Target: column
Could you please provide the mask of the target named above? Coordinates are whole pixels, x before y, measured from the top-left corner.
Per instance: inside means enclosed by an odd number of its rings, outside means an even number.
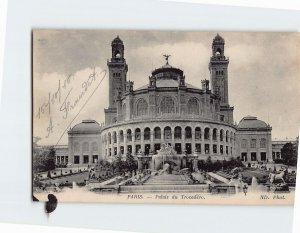
[[[127,155],[127,151],[128,153],[127,148],[127,132],[125,132],[125,134],[123,130],[124,139],[123,141],[125,142],[123,142],[124,146],[124,154]]]
[[[181,139],[181,143],[182,145],[181,144],[182,152],[183,153],[184,153],[185,147],[185,131],[186,130],[182,129],[182,133],[181,137],[182,135]]]
[[[220,144],[220,132],[221,131],[217,130],[217,142],[216,140],[217,146],[217,155],[220,155],[221,157]],[[224,153],[224,149],[223,147],[223,151]]]
[[[209,151],[209,155],[213,155],[213,133],[211,127],[209,130],[209,149],[210,147]]]
[[[89,156],[88,165],[91,165],[93,162],[93,158],[92,160],[93,155],[92,154],[92,149],[91,151],[92,147],[91,149],[92,143],[89,143],[89,154],[88,152]]]
[[[119,155],[120,151],[120,137],[119,132],[116,132],[117,146],[117,155]]]
[[[201,144],[201,153],[202,155],[205,154],[205,149],[204,134],[204,129],[202,126],[201,130],[201,134],[200,138]]]
[[[154,130],[151,130],[150,128],[150,149],[153,153],[154,151]]]
[[[191,147],[192,151],[192,155],[195,151],[195,131],[192,127],[192,145]]]
[[[140,134],[141,138],[140,136],[141,151],[144,152],[145,152],[144,138],[144,131],[141,130],[141,136]]]
[[[135,155],[136,153],[135,148],[136,150],[135,145],[135,132],[133,132],[132,135],[132,154]]]
[[[174,131],[171,127],[171,144],[174,149],[175,147],[175,142],[174,135]]]

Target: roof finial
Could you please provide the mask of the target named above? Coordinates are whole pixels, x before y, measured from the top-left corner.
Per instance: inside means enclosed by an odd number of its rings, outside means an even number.
[[[172,55],[170,55],[164,54],[163,56],[165,57],[166,61],[166,65],[169,65],[168,61],[170,56]]]

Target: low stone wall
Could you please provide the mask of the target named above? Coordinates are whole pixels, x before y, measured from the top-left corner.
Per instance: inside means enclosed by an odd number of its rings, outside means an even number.
[[[125,193],[134,193],[153,192],[183,192],[181,193],[188,192],[211,193],[210,192],[210,186],[205,184],[206,185],[136,185],[120,186],[120,192]]]
[[[221,161],[225,160],[228,161],[233,157],[228,155],[224,156],[226,155],[221,156],[219,155],[203,154],[196,153],[195,155],[197,155],[198,160],[202,160],[206,161],[208,158],[209,157],[210,157],[212,161],[217,161],[217,160]]]
[[[227,194],[235,194],[236,192],[236,188],[235,186],[223,185],[215,185],[211,187],[211,193],[214,194],[226,193]]]
[[[66,176],[79,173],[79,172],[83,172],[88,171],[88,168],[86,167],[73,167],[71,168],[57,168],[57,169],[45,172],[42,172],[37,174],[37,178],[40,180],[44,180],[49,178],[48,176],[50,172],[50,174],[51,178],[55,178],[63,176]]]

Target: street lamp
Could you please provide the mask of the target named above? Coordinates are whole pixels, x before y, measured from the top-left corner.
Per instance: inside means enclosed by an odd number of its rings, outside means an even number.
[[[246,196],[248,188],[249,187],[245,184],[244,183],[243,190],[243,191],[245,195]]]

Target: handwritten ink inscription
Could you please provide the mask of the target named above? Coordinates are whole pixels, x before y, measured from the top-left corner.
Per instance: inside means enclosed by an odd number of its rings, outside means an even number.
[[[45,101],[36,106],[35,110],[34,121],[42,120],[40,121],[44,123],[44,135],[38,135],[45,138],[49,138],[55,131],[57,126],[64,125],[63,122],[66,121],[71,124],[74,119],[87,104],[89,100],[94,94],[101,84],[106,75],[106,70],[99,70],[99,71],[94,68],[85,76],[75,75],[71,74],[62,79],[59,79],[53,87],[54,88],[49,87],[50,91],[46,93],[44,97]],[[40,98],[34,95],[33,98]]]

